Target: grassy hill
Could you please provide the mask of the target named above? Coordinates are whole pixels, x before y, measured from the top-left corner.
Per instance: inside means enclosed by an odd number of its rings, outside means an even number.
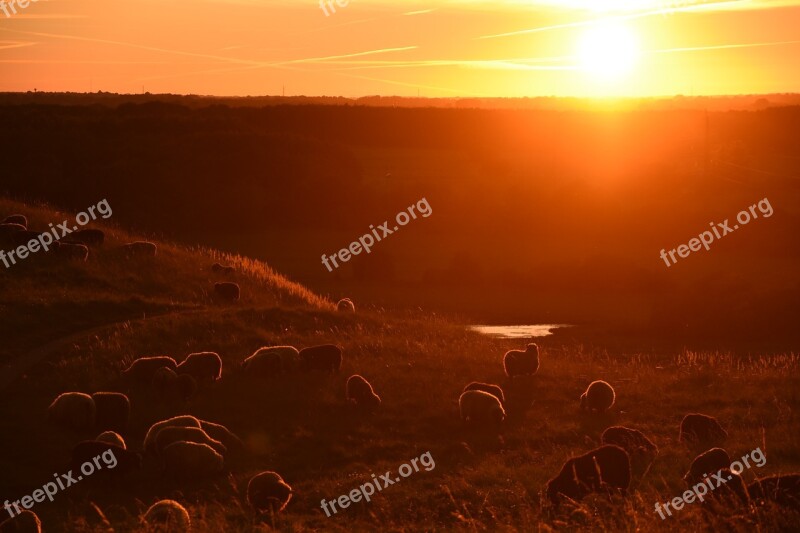
[[[113,226],[93,225],[107,231],[107,242],[84,263],[64,263],[40,254],[0,272],[0,315],[4,388],[0,388],[0,412],[5,426],[0,444],[0,497],[14,501],[51,480],[54,472],[65,472],[71,446],[94,435],[67,434],[45,423],[46,407],[63,391],[130,391],[133,414],[124,436],[131,450],[140,451],[145,432],[153,422],[176,414],[192,414],[227,425],[245,441],[246,454],[229,463],[226,475],[198,484],[180,484],[145,470],[122,486],[101,489],[84,482],[56,496],[55,502],[34,505],[48,531],[136,531],[139,514],[158,498],[173,498],[187,506],[197,531],[253,531],[268,527],[255,519],[244,498],[247,480],[262,470],[278,471],[296,492],[285,512],[274,518],[274,527],[282,531],[563,530],[788,530],[800,523],[798,511],[730,509],[716,516],[702,513],[698,505],[690,505],[663,522],[654,512],[654,504],[671,499],[686,490],[681,479],[694,455],[677,441],[679,420],[687,413],[699,411],[718,417],[730,434],[725,448],[736,458],[760,446],[768,458],[764,468],[744,471],[745,478],[800,470],[798,354],[740,357],[714,352],[631,353],[606,351],[603,346],[565,333],[541,340],[543,362],[536,377],[509,382],[502,373],[502,353],[522,343],[479,336],[444,318],[420,311],[390,312],[356,301],[357,315],[336,314],[334,304],[251,259],[159,241],[157,258],[127,261],[116,250],[119,244],[143,238]],[[595,447],[604,428],[616,423],[641,429],[655,441],[662,451],[648,475],[625,500],[588,497],[579,508],[554,509],[539,496],[544,484],[557,473],[565,459]],[[179,359],[194,351],[216,351],[224,358],[223,379],[185,405],[168,404],[149,394],[129,390],[119,374],[136,356],[168,354]],[[237,364],[263,344],[291,344],[299,348],[333,342],[344,348],[343,372],[333,377],[298,375],[261,383],[236,372]],[[508,417],[501,440],[478,438],[465,431],[459,419],[457,401],[462,388],[473,379],[502,384],[508,397]],[[331,500],[429,451],[436,468],[416,473],[375,495],[328,518],[319,506],[322,499]],[[355,414],[344,401],[345,380],[356,372],[370,379],[384,403],[374,417]],[[607,379],[616,389],[618,401],[608,416],[582,415],[577,407],[579,394],[594,379]],[[214,304],[208,294],[217,278],[209,269],[214,261],[235,265],[243,296],[237,304]],[[35,230],[73,216],[48,208],[2,200],[0,214],[23,212]]]

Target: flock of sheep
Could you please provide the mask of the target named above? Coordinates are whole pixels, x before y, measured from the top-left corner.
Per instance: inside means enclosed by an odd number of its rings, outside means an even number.
[[[642,481],[658,454],[658,447],[640,430],[614,425],[601,434],[601,446],[584,454],[567,460],[558,474],[547,483],[544,493],[555,506],[566,500],[578,501],[592,493],[626,493],[634,481]],[[720,472],[729,479],[724,489],[710,493],[710,500],[704,503],[705,507],[718,502],[762,505],[766,501],[797,508],[800,504],[800,474],[777,475],[760,479],[747,485],[739,474],[731,470],[731,460],[727,452],[720,447],[727,437],[727,433],[714,417],[692,412],[684,417],[679,427],[679,441],[686,443],[694,450],[702,452],[693,461],[684,479],[690,488],[699,480]],[[499,434],[506,417],[504,392],[499,385],[477,382],[472,382],[465,387],[459,399],[460,414],[463,421],[472,431]],[[533,376],[539,370],[539,347],[529,343],[524,351],[510,350],[505,354],[503,362],[506,375],[511,379],[520,376]],[[613,386],[599,379],[591,383],[579,398],[580,410],[592,413],[605,413],[615,404],[616,396]]]

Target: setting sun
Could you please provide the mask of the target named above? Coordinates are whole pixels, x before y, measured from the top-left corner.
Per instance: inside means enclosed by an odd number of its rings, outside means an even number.
[[[630,28],[619,22],[604,22],[588,28],[579,41],[578,55],[581,66],[585,71],[597,77],[608,80],[615,80],[630,72],[635,65],[640,55],[638,38]]]

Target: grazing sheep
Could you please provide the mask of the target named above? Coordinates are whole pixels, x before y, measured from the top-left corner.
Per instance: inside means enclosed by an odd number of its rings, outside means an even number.
[[[138,241],[124,244],[122,248],[125,255],[130,258],[135,257],[155,257],[157,254],[157,246],[155,243],[144,241]]]
[[[13,232],[10,236],[12,241],[15,246],[28,246],[31,241],[36,240],[38,241],[38,237],[43,233],[41,232],[32,231],[26,230],[21,231],[17,231]]]
[[[221,264],[217,262],[213,264],[211,268],[213,272],[225,275],[229,275],[235,273],[235,268],[232,266],[226,266]]]
[[[0,533],[42,533],[42,528],[41,523],[38,517],[34,512],[27,510],[22,510],[19,514],[14,517],[4,520],[0,525]]]
[[[346,383],[346,398],[360,408],[374,409],[380,406],[381,402],[381,398],[375,393],[371,384],[361,375],[356,374],[349,377]]]
[[[341,312],[350,313],[355,313],[355,309],[354,304],[349,298],[345,298],[337,302],[337,311]]]
[[[591,383],[586,390],[580,397],[580,408],[585,411],[603,413],[610,409],[615,404],[615,392],[612,386],[603,380],[598,380]]]
[[[510,378],[522,375],[534,375],[538,371],[539,365],[539,348],[536,343],[528,344],[525,351],[517,350],[509,350],[504,356],[503,362],[506,375]]]
[[[96,418],[95,416],[96,429],[118,431],[125,431],[130,413],[130,402],[128,398],[125,394],[116,392],[98,392],[91,395],[95,405]]]
[[[283,479],[280,475],[272,471],[266,471],[258,474],[250,479],[247,489],[247,501],[255,510],[258,514],[271,512],[274,513],[283,511],[289,502],[292,496],[292,489]]]
[[[218,282],[214,284],[214,295],[216,300],[223,301],[238,301],[240,298],[240,288],[238,284],[231,282]]]
[[[204,420],[199,420],[201,428],[212,438],[222,443],[227,450],[235,453],[244,450],[244,444],[238,436],[229,430],[226,426]]]
[[[185,402],[192,398],[196,392],[197,388],[197,382],[193,377],[187,374],[183,374],[179,375],[174,371],[167,367],[161,367],[154,373],[152,381],[152,386],[156,393],[165,398],[179,399]]]
[[[216,475],[222,472],[224,467],[224,458],[211,447],[205,444],[183,441],[179,441],[166,446],[162,451],[161,455],[165,466],[165,472],[177,478],[184,479],[199,479]]]
[[[152,357],[144,357],[136,359],[122,374],[133,381],[144,384],[152,384],[154,375],[158,369],[165,367],[175,371],[177,368],[177,363],[172,357],[166,356],[156,356]]]
[[[219,355],[214,352],[199,352],[190,354],[176,367],[176,374],[187,374],[193,377],[199,383],[209,381],[213,383],[221,378],[222,368],[222,361]]]
[[[2,224],[13,224],[18,225],[23,227],[23,229],[27,229],[28,225],[27,219],[24,215],[18,214],[13,214],[6,217],[2,222]]]
[[[27,230],[26,226],[18,224],[12,223],[2,223],[0,226],[0,239],[2,239],[6,242],[10,243],[14,242],[13,239],[14,234]]]
[[[95,426],[96,409],[94,401],[91,396],[78,392],[67,392],[58,396],[51,404],[48,408],[48,418],[50,421],[67,428],[79,431],[93,429]]]
[[[707,415],[696,413],[692,413],[685,416],[680,425],[679,441],[700,446],[716,445],[722,444],[727,437],[727,433],[715,418]]]
[[[558,475],[549,481],[546,488],[546,493],[552,502],[558,504],[561,494],[577,501],[592,492],[619,491],[624,494],[629,487],[631,478],[630,461],[627,452],[619,446],[611,445],[604,445],[583,455],[571,458],[566,461]]]
[[[329,344],[311,347],[305,348],[299,352],[299,356],[302,369],[308,372],[314,371],[333,372],[339,372],[342,362],[342,348]]]
[[[73,244],[65,242],[56,242],[53,246],[54,253],[57,257],[69,260],[81,261],[84,262],[88,260],[89,254],[88,247],[82,244]]]
[[[601,436],[601,443],[605,445],[616,445],[624,449],[628,454],[630,459],[632,474],[638,478],[642,478],[646,474],[659,452],[658,447],[640,431],[635,429],[619,426],[614,426],[606,429]]]
[[[715,475],[719,475],[725,482],[710,491],[706,497],[707,501],[702,503],[705,509],[709,509],[712,507],[711,502],[721,502],[723,504],[723,509],[727,511],[731,505],[742,504],[749,502],[749,498],[747,490],[747,486],[741,475],[732,471],[727,467],[722,469],[718,472],[714,472]],[[711,483],[717,484],[713,481],[707,481]]]
[[[174,390],[174,385],[178,378],[178,375],[175,371],[168,367],[164,366],[157,369],[153,374],[151,381],[152,388],[161,395],[165,396]]]
[[[487,392],[476,390],[471,390],[462,393],[459,398],[459,408],[462,421],[478,429],[486,428],[489,429],[497,429],[505,419],[506,414],[499,399],[495,396]]]
[[[71,233],[65,240],[65,242],[72,243],[83,244],[89,246],[98,246],[103,244],[105,239],[105,234],[102,230],[94,229],[83,229]]]
[[[137,471],[141,468],[141,459],[140,455],[129,451],[119,446],[101,441],[91,440],[78,443],[71,451],[71,457],[68,467],[77,474],[82,471],[84,478],[90,475],[93,480],[99,482],[118,481]],[[93,465],[93,473],[88,474],[80,469],[85,462]]]
[[[224,455],[227,451],[226,447],[221,442],[210,437],[203,429],[195,427],[171,426],[160,429],[156,438],[156,452],[159,456],[163,450],[172,443],[182,441],[206,444],[213,448],[219,454]]]
[[[771,476],[759,479],[747,486],[747,489],[751,500],[758,505],[763,505],[768,501],[784,507],[788,507],[796,509],[800,508],[800,474],[785,474]]]
[[[689,470],[685,475],[683,479],[687,484],[692,485],[702,481],[703,475],[710,475],[716,473],[721,470],[727,468],[731,465],[731,459],[727,451],[721,448],[713,448],[702,453],[695,458],[692,463]]]
[[[148,532],[179,533],[189,533],[191,530],[191,522],[189,514],[185,508],[179,503],[173,500],[160,500],[152,505],[143,516],[142,521],[146,526]]]
[[[99,442],[104,442],[110,444],[116,445],[123,449],[127,449],[126,444],[122,436],[117,433],[113,431],[105,431],[97,436],[95,440]]]
[[[191,376],[187,374],[182,374],[177,377],[176,386],[176,391],[180,399],[186,402],[194,396],[198,388],[197,381]]]
[[[299,352],[294,346],[270,346],[260,348],[241,363],[241,368],[245,370],[252,375],[269,376],[273,376],[282,372],[292,372],[297,371],[300,365]]]
[[[495,396],[500,400],[501,404],[505,405],[505,399],[503,391],[501,387],[497,385],[479,382],[472,382],[463,389],[463,393],[472,390],[476,390],[486,392]]]
[[[152,425],[149,429],[144,440],[144,449],[145,453],[155,454],[156,449],[156,441],[158,434],[163,428],[176,426],[179,427],[201,427],[198,419],[190,415],[181,415],[169,419],[163,420]]]

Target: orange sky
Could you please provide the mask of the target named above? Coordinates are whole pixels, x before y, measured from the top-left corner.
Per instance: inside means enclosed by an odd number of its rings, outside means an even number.
[[[160,92],[229,95],[280,94],[284,85],[287,95],[362,95],[483,96],[560,96],[717,94],[800,92],[800,0],[748,0],[705,3],[683,0],[668,3],[651,0],[589,0],[467,1],[351,0],[326,16],[316,0],[40,0],[5,16],[0,9],[0,91],[65,91]],[[608,78],[589,73],[576,55],[579,44],[594,23],[611,17],[638,39],[638,62],[624,75]]]

